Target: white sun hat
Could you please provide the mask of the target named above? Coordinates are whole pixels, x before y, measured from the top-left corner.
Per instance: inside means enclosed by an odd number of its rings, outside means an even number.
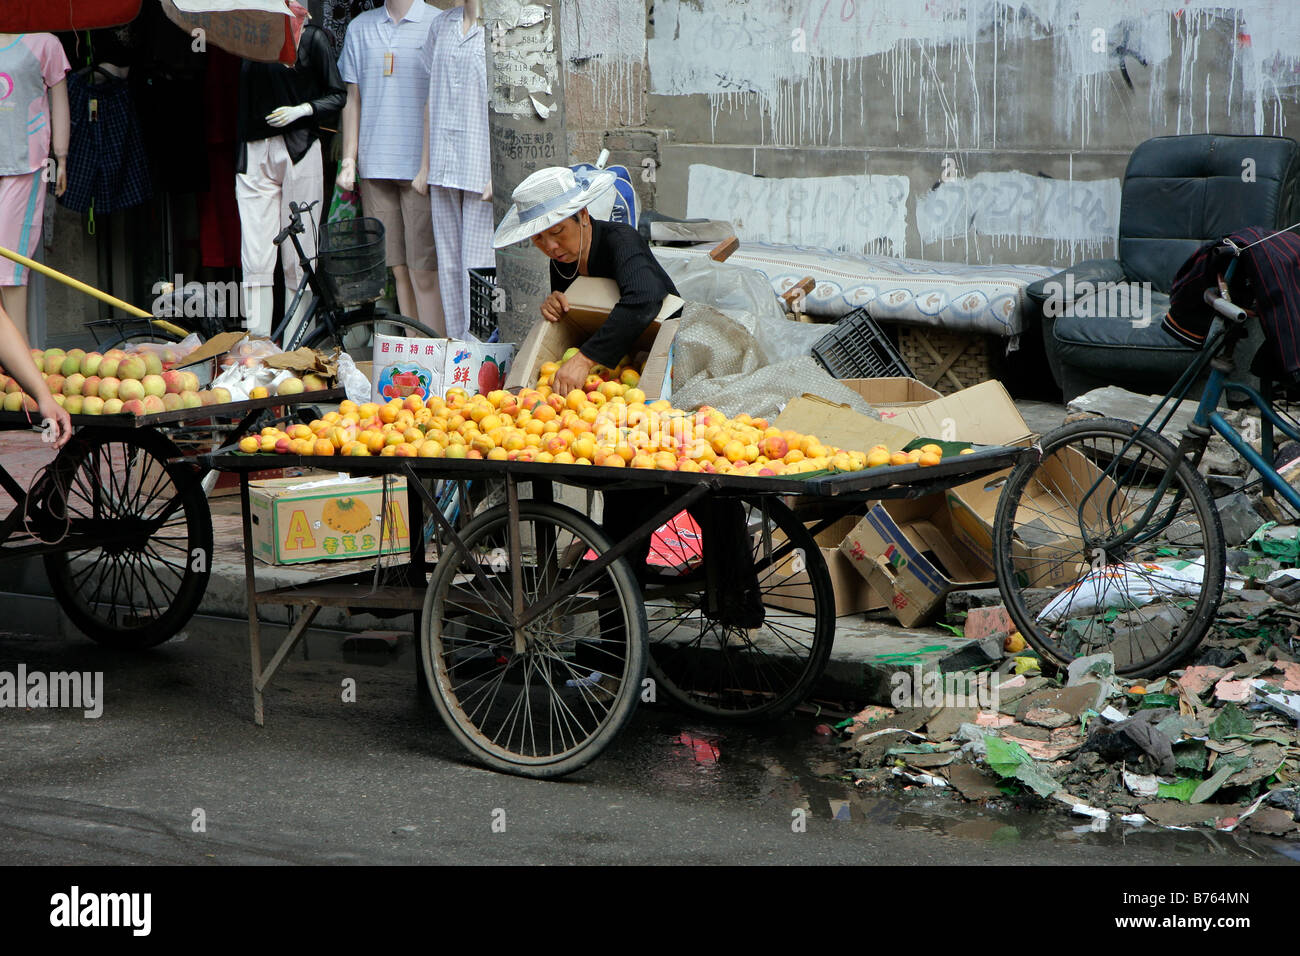
[[[552,227],[591,204],[600,202],[612,195],[618,178],[613,172],[605,170],[576,173],[568,167],[548,167],[536,171],[520,183],[512,194],[513,204],[494,233],[493,248],[501,248],[530,238]]]

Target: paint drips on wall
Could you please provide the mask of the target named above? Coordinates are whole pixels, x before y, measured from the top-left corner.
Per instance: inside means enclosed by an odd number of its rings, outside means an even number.
[[[643,66],[646,54],[646,9],[644,0],[576,0],[560,4],[561,49],[568,71],[592,78],[595,95],[595,107],[609,124],[638,124],[644,84]]]

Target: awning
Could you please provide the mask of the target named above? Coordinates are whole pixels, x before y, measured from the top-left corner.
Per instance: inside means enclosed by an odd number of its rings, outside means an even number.
[[[150,3],[160,2],[169,19],[187,33],[202,29],[202,41],[249,60],[293,64],[296,60],[297,45],[308,11],[298,3],[281,0],[144,0]],[[128,23],[138,17],[142,0],[1,0],[0,5],[0,33],[46,32],[97,29]]]
[[[142,0],[4,0],[0,5],[0,33],[54,32],[103,28],[122,25],[135,19],[140,10]]]

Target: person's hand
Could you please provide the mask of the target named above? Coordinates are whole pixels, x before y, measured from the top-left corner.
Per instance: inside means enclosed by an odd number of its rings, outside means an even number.
[[[305,103],[292,106],[281,106],[265,117],[265,122],[272,127],[279,128],[285,127],[299,120],[313,115],[313,109],[310,104]]]
[[[38,404],[38,410],[42,418],[42,428],[51,436],[55,448],[62,448],[68,441],[72,434],[72,426],[68,412],[54,401],[52,396],[41,400]],[[54,430],[49,431],[51,422]]]
[[[346,158],[341,161],[339,174],[336,181],[340,189],[347,192],[355,190],[357,169],[355,159]]]
[[[411,185],[419,195],[427,195],[428,189],[428,170],[427,163],[420,165],[416,175],[411,182]]]
[[[493,192],[492,183],[489,181],[480,198],[485,202],[491,202],[493,198]]]
[[[568,360],[562,364],[555,374],[552,387],[553,391],[561,395],[566,395],[574,389],[584,389],[585,381],[592,368],[596,363],[579,351]]]
[[[564,312],[568,312],[569,306],[566,295],[557,291],[550,294],[543,302],[541,306],[541,314],[546,321],[557,322]]]
[[[56,172],[55,193],[56,197],[60,197],[66,192],[67,186],[66,157],[56,157]]]

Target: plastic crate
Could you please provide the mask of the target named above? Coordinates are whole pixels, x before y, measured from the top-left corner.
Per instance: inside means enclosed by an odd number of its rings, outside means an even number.
[[[386,254],[383,223],[373,218],[357,218],[325,223],[321,233],[321,245],[317,271],[339,306],[354,306],[377,300],[384,294],[387,278]]]
[[[895,348],[885,333],[871,318],[865,308],[859,308],[837,322],[833,329],[817,341],[812,348],[812,356],[836,379],[888,377],[915,377],[907,363]]]
[[[496,267],[468,269],[469,277],[469,305],[470,319],[469,332],[484,342],[497,341],[498,333],[497,311],[493,308],[496,297]]]

